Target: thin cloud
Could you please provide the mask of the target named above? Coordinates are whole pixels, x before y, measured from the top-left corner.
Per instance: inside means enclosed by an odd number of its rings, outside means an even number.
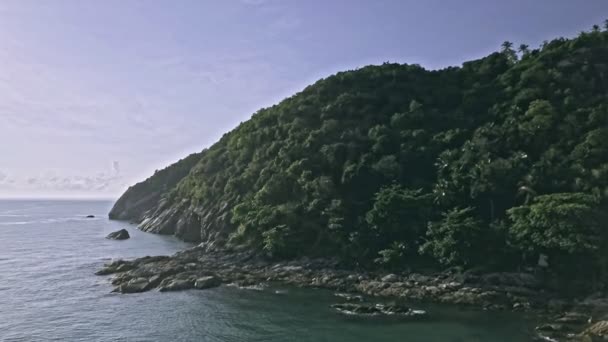
[[[268,4],[271,1],[269,0],[240,0],[241,3],[245,5],[254,6],[260,6]]]
[[[120,163],[114,160],[110,170],[106,172],[100,172],[95,175],[84,175],[58,176],[52,171],[48,171],[39,176],[30,177],[22,179],[13,179],[9,177],[8,173],[0,171],[0,186],[5,187],[9,186],[13,188],[30,191],[49,191],[49,190],[62,192],[69,191],[78,191],[91,192],[107,190],[111,188],[123,187],[125,185],[123,177],[120,171]]]

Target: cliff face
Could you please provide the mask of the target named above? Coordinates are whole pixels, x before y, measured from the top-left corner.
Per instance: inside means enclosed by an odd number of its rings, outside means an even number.
[[[462,67],[430,71],[415,65],[384,64],[336,74],[312,85],[275,106],[260,110],[204,152],[192,155],[132,187],[117,201],[109,217],[137,221],[143,231],[175,235],[188,241],[222,245],[244,245],[278,257],[319,254],[339,256],[390,267],[424,259],[448,265],[478,265],[487,263],[520,266],[522,252],[531,256],[524,264],[535,263],[540,252],[556,260],[593,255],[606,241],[593,218],[608,192],[608,32],[592,31],[572,40],[557,39],[536,50],[522,49],[519,56],[506,44],[504,50],[479,60],[464,63]],[[487,260],[498,249],[501,260]],[[581,225],[571,219],[588,218]]]
[[[155,174],[144,181],[131,186],[117,201],[114,205],[109,214],[109,219],[122,220],[129,220],[139,223],[144,219],[145,214],[157,206],[165,195],[182,179],[186,176],[201,157],[202,152],[193,154],[177,162],[162,170],[155,172]]]

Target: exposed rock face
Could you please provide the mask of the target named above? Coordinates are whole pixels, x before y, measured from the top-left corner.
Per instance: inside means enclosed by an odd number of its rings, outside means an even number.
[[[131,238],[127,230],[126,229],[122,229],[114,232],[113,232],[106,236],[107,239],[119,240],[123,240]]]
[[[130,220],[138,222],[142,219],[144,213],[157,204],[162,193],[158,191],[152,191],[142,196],[132,198],[125,193],[116,203],[109,214],[109,219],[124,220]]]
[[[170,203],[165,200],[160,200],[157,206],[142,215],[142,219],[139,228],[144,231],[153,233],[174,235],[187,242],[204,242],[222,246],[226,240],[233,227],[230,221],[230,209],[228,205],[222,205],[217,207],[207,208],[201,208],[191,204],[188,200],[184,200],[179,203]]]

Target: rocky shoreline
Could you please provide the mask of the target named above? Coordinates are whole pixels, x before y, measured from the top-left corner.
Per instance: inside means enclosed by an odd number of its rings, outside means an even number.
[[[199,246],[168,256],[145,257],[133,260],[117,260],[105,265],[96,275],[114,275],[111,282],[115,287],[114,292],[125,293],[136,293],[156,289],[161,292],[191,289],[205,289],[227,284],[246,287],[275,282],[293,286],[323,288],[339,292],[346,301],[359,301],[358,293],[368,296],[394,298],[411,302],[420,301],[469,306],[490,310],[508,310],[532,312],[545,322],[537,327],[538,339],[549,341],[592,341],[608,339],[608,322],[602,321],[604,313],[608,312],[608,299],[600,294],[585,299],[569,300],[558,298],[556,294],[544,289],[538,277],[530,273],[484,273],[447,271],[438,273],[421,274],[417,273],[388,274],[344,269],[336,260],[304,258],[285,262],[272,262],[248,252],[222,251],[212,250]],[[362,303],[337,306],[336,309],[352,312],[405,313],[419,313],[414,310],[397,305],[379,309]]]

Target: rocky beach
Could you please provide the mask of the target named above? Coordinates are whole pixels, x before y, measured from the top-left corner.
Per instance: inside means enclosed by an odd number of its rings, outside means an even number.
[[[432,302],[473,307],[485,310],[507,310],[527,312],[538,318],[537,335],[538,340],[557,341],[593,341],[608,335],[608,322],[601,320],[608,307],[608,299],[599,293],[587,298],[562,298],[557,293],[547,290],[540,276],[532,273],[491,273],[461,272],[453,270],[429,273],[387,273],[352,270],[342,266],[337,260],[304,258],[289,261],[275,262],[249,252],[208,249],[202,245],[167,256],[149,256],[132,260],[114,260],[98,271],[96,275],[113,275],[111,282],[115,286],[114,291],[125,294],[157,290],[161,292],[194,289],[205,289],[225,285],[256,289],[271,283],[278,283],[298,287],[322,288],[336,291],[337,303],[333,307],[338,311],[351,314],[399,314],[412,318],[428,317],[426,313],[398,303]]]

